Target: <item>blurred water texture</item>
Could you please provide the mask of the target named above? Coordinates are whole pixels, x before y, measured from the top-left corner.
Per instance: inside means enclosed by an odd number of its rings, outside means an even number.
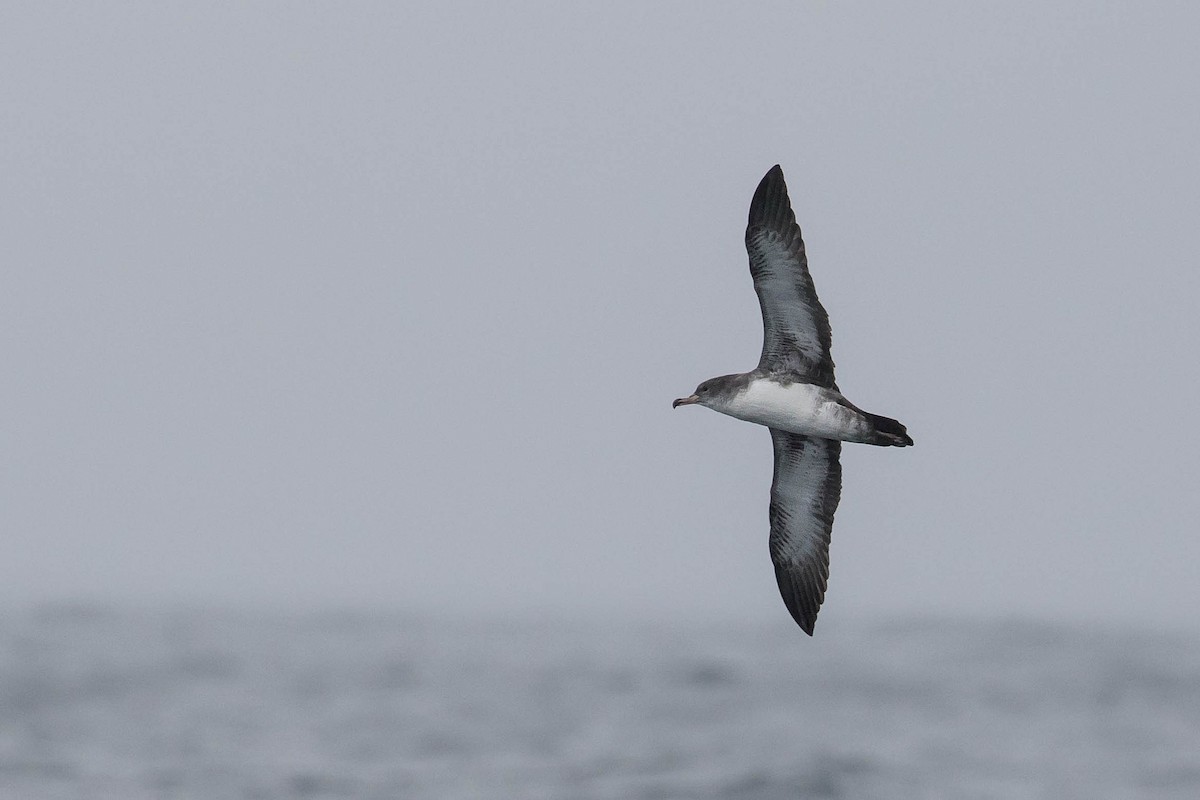
[[[628,799],[775,798],[1200,798],[1200,645],[1193,636],[1011,622],[891,621],[886,624],[819,627],[815,641],[788,627],[547,620],[456,620],[387,613],[135,612],[57,605],[4,617],[0,677],[0,796],[7,798],[399,798],[403,800],[478,798]]]

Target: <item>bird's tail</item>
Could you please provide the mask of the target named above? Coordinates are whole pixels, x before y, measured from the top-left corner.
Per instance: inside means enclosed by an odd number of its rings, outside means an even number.
[[[869,443],[880,446],[890,446],[903,447],[913,445],[913,440],[907,433],[905,426],[897,420],[869,413],[863,412],[874,428],[876,438]]]

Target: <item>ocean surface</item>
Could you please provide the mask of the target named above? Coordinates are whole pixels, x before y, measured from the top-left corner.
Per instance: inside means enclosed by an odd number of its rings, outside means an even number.
[[[203,798],[594,799],[973,798],[1200,799],[1200,641],[1190,635],[1010,622],[899,620],[851,626],[825,625],[812,640],[789,626],[682,625],[583,620],[469,620],[386,613],[136,612],[57,606],[6,615],[0,622],[0,798]]]

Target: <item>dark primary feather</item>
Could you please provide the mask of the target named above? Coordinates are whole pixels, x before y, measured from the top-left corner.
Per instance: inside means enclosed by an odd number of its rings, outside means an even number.
[[[807,265],[804,243],[791,206],[781,168],[777,164],[762,179],[752,199],[745,239],[751,271],[764,322],[764,344],[757,372],[793,377],[829,388],[835,387],[833,362],[830,356],[831,334],[828,316],[818,299]]]
[[[840,442],[770,429],[774,451],[774,471],[769,514],[771,529],[769,545],[782,598],[797,624],[811,637],[827,585],[829,560],[830,534],[841,491]]]

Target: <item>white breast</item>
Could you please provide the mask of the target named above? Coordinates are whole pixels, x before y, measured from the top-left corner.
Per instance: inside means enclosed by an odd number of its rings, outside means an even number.
[[[859,440],[866,432],[866,421],[858,414],[838,402],[842,397],[838,392],[809,384],[797,383],[783,385],[764,378],[758,378],[724,404],[711,406],[716,410],[739,419],[798,434],[849,441]]]

